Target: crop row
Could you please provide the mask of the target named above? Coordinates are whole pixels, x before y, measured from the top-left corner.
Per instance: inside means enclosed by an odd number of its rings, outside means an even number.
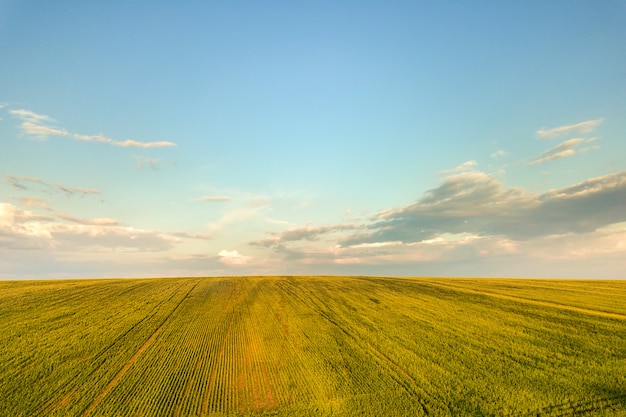
[[[620,296],[625,289],[614,283],[594,283],[586,300],[584,283],[566,282],[561,289],[551,281],[384,279],[349,277],[235,277],[200,279],[86,281],[12,284],[1,283],[0,324],[0,415],[25,416],[156,416],[261,415],[269,412],[276,416],[337,415],[510,415],[626,415],[626,324],[615,301],[598,302],[605,288]]]

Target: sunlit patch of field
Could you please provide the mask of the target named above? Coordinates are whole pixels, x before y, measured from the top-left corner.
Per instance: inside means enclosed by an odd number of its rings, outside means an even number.
[[[0,281],[0,416],[215,416],[222,415],[331,416],[375,415],[380,416],[539,416],[626,416],[626,281],[591,281],[479,279],[409,279],[350,277],[230,277],[136,280]]]

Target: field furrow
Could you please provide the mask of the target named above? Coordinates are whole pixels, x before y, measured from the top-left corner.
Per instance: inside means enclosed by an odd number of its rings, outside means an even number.
[[[166,324],[168,319],[175,314],[182,304],[193,290],[197,284],[192,287],[164,319],[163,322],[149,337],[123,366],[103,390],[84,411],[80,416],[85,416],[89,415],[117,384],[135,362],[154,341]]]

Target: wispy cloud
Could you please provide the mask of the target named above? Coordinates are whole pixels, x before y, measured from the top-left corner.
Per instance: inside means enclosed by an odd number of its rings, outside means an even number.
[[[56,120],[49,116],[33,112],[29,110],[21,109],[16,110],[10,110],[9,113],[14,117],[21,120],[20,128],[25,134],[36,137],[40,139],[45,139],[49,136],[70,136],[71,134],[66,130],[61,128],[50,126],[51,123],[56,123]]]
[[[209,196],[204,196],[192,199],[191,201],[196,202],[223,202],[230,201],[231,197],[230,196],[222,195],[213,195]]]
[[[553,128],[545,128],[539,129],[536,133],[539,138],[544,139],[549,139],[557,137],[563,135],[570,134],[574,133],[579,134],[591,133],[597,126],[603,122],[602,118],[590,120],[570,125],[561,126]]]
[[[85,188],[73,187],[54,182],[53,184],[34,177],[7,175],[4,176],[9,184],[16,189],[21,190],[32,190],[39,191],[50,194],[51,193],[62,193],[69,197],[76,195],[84,196],[89,195],[99,195],[101,190],[90,188]]]
[[[18,200],[21,205],[31,208],[36,208],[40,209],[47,210],[49,209],[47,200],[42,198],[23,197],[25,198],[19,198]]]
[[[206,233],[199,233],[179,232],[170,232],[169,234],[173,236],[187,239],[208,240],[213,240],[214,236],[210,234]]]
[[[365,243],[351,246],[339,245],[320,247],[307,246],[281,247],[273,249],[285,260],[307,265],[362,265],[370,267],[378,265],[388,266],[401,266],[405,268],[410,265],[413,270],[416,265],[444,260],[448,262],[475,259],[479,257],[508,255],[517,252],[518,248],[517,243],[505,238],[496,236],[481,236],[462,233],[464,234],[444,234],[436,238],[423,241],[406,243],[399,241]]]
[[[16,110],[10,110],[9,113],[14,116],[26,122],[39,123],[56,122],[56,120],[49,116],[36,113],[29,110],[21,109]]]
[[[23,122],[21,125],[21,130],[29,135],[35,136],[41,139],[44,139],[51,135],[54,136],[72,136],[69,132],[64,129],[57,128],[38,124],[29,122]]]
[[[159,164],[161,160],[160,158],[153,158],[141,156],[134,156],[132,157],[136,160],[135,167],[136,169],[140,170],[144,168],[144,167],[148,167],[154,170],[158,170]]]
[[[66,220],[70,222],[79,224],[83,225],[98,226],[117,226],[121,224],[116,220],[108,218],[104,218],[84,219],[64,214],[57,214],[57,217],[61,219]]]
[[[52,186],[55,187],[62,192],[67,196],[80,195],[89,195],[100,194],[100,190],[96,189],[88,188],[82,188],[66,186],[62,184],[57,183],[53,183]]]
[[[508,155],[508,152],[507,152],[503,150],[497,150],[490,155],[491,158],[498,159],[504,157]]]
[[[575,155],[577,153],[573,148],[580,144],[584,142],[585,138],[573,138],[565,141],[556,146],[545,151],[538,157],[527,164],[531,165],[535,165],[547,162],[551,160],[563,158]]]
[[[275,247],[280,246],[291,242],[304,241],[313,241],[318,240],[322,235],[327,236],[333,234],[357,229],[360,226],[353,224],[340,224],[336,225],[309,226],[291,228],[285,231],[279,232],[270,232],[271,237],[251,242],[252,246]]]
[[[216,221],[209,224],[208,226],[210,231],[215,232],[220,231],[229,226],[241,224],[256,219],[263,218],[265,214],[271,210],[271,199],[265,198],[253,198],[244,205],[230,210],[222,215],[222,217]]]
[[[573,156],[573,155],[585,153],[593,149],[597,149],[597,146],[577,149],[580,144],[593,142],[597,140],[597,136],[592,138],[574,138],[566,140],[556,146],[545,151],[538,157],[527,164],[530,165],[535,165],[544,163],[549,161]]]
[[[156,148],[176,146],[174,142],[164,141],[142,142],[131,139],[121,140],[113,139],[102,134],[88,135],[70,132],[63,128],[50,126],[57,121],[49,116],[40,114],[24,109],[8,111],[12,116],[21,120],[20,128],[25,134],[37,137],[41,139],[45,139],[49,136],[67,137],[78,141],[97,142],[119,147]]]
[[[451,169],[444,170],[440,171],[440,174],[444,174],[444,175],[457,173],[464,172],[472,170],[477,164],[478,163],[474,160],[469,160]]]

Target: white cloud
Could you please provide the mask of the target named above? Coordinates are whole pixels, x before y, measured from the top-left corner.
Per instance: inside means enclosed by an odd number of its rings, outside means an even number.
[[[69,132],[63,129],[42,125],[26,121],[21,124],[22,131],[30,135],[40,137],[38,138],[45,139],[48,135],[57,136],[70,136]]]
[[[570,125],[567,125],[548,129],[544,128],[541,129],[536,132],[537,136],[542,139],[548,139],[557,137],[563,135],[573,133],[589,133],[593,131],[597,126],[603,122],[602,118],[596,119],[582,122]]]
[[[221,250],[218,254],[220,262],[229,265],[245,265],[250,261],[251,257],[242,255],[236,250],[231,251],[227,250]]]
[[[49,135],[58,136],[68,136],[69,132],[64,129],[51,126],[49,126],[50,122],[55,124],[56,120],[49,116],[36,113],[29,110],[21,109],[15,110],[8,111],[12,116],[21,120],[20,128],[25,133],[32,136],[35,136],[41,139],[46,139]]]
[[[582,234],[578,234],[568,233],[543,237],[523,244],[526,252],[537,258],[556,260],[577,261],[605,256],[619,256],[623,257],[626,252],[626,222],[621,222],[602,227],[590,233]]]
[[[104,143],[119,147],[127,147],[150,148],[171,147],[176,145],[175,143],[167,141],[143,142],[130,139],[122,140],[118,140],[112,139],[101,134],[93,135],[72,134],[60,135],[61,136],[67,136],[76,140],[83,141]]]
[[[56,120],[46,115],[38,114],[29,110],[20,109],[18,110],[11,110],[10,114],[22,121],[20,128],[25,134],[37,137],[41,139],[45,139],[49,136],[67,137],[79,141],[96,142],[108,144],[113,146],[124,147],[151,148],[171,147],[177,144],[167,141],[142,142],[131,139],[121,140],[116,140],[108,137],[102,134],[88,135],[70,132],[66,129],[52,126],[49,125],[56,122]]]
[[[7,245],[15,247],[28,242],[28,247],[46,248],[57,251],[76,251],[113,250],[117,248],[139,251],[157,251],[170,249],[176,242],[176,238],[158,231],[147,231],[124,226],[120,226],[118,222],[112,219],[79,219],[71,216],[60,214],[56,216],[71,223],[57,222],[53,217],[38,216],[29,211],[22,210],[8,203],[0,203],[0,230]]]
[[[5,244],[10,243],[11,237],[14,236],[20,238],[18,244],[23,243],[24,238],[33,238],[50,239],[51,235],[49,227],[52,218],[45,216],[39,216],[28,210],[22,210],[12,204],[4,203],[0,203],[0,233],[4,238]]]
[[[349,247],[353,249],[372,248],[377,248],[393,246],[399,246],[403,244],[401,241],[390,241],[392,242],[386,241],[388,242],[383,242],[363,243],[351,246]]]
[[[98,218],[84,219],[61,213],[51,216],[41,216],[27,210],[23,210],[9,203],[0,203],[0,247],[11,248],[37,248],[57,252],[108,252],[118,250],[134,252],[154,252],[167,251],[182,243],[186,240],[207,240],[213,237],[207,234],[180,232],[165,232],[157,230],[145,230],[123,225],[119,221],[109,218]]]
[[[28,110],[22,109],[16,110],[10,110],[9,113],[14,116],[24,121],[27,121],[35,123],[51,122],[55,122],[57,121],[49,116],[38,114],[34,112]]]

